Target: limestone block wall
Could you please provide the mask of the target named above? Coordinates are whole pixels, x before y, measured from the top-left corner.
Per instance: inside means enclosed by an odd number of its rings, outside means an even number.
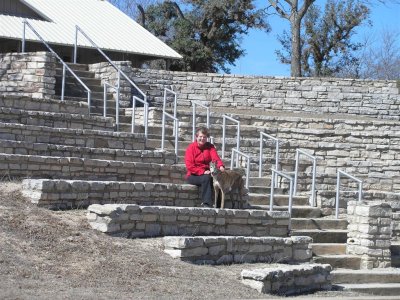
[[[113,118],[106,118],[95,116],[88,116],[75,114],[40,111],[28,111],[11,108],[0,107],[0,113],[2,122],[23,124],[27,125],[42,126],[60,128],[86,129],[93,130],[115,131],[114,130]]]
[[[58,128],[52,128],[44,126],[25,125],[21,124],[4,123],[0,123],[0,139],[20,141],[26,141],[40,143],[59,144],[72,146],[76,146],[98,148],[108,148],[132,150],[137,149],[143,150],[145,147],[145,139],[143,135],[120,132],[103,131],[80,129]]]
[[[31,53],[10,53],[0,54],[0,93],[3,95],[25,96],[37,98],[51,98],[55,93],[55,73],[56,59],[51,53],[45,52],[33,52]]]
[[[88,67],[89,71],[94,72],[96,78],[101,79],[102,84],[107,83],[111,85],[116,87],[118,84],[118,71],[112,66],[107,62],[101,62],[103,63],[89,64]],[[135,93],[134,89],[128,80],[122,75],[120,77],[120,107],[131,107],[132,101],[132,97]],[[123,61],[121,62],[114,62],[130,79],[132,75],[132,63],[129,61]],[[113,98],[117,100],[117,93],[116,89],[109,86],[107,86],[107,92],[113,94]]]
[[[27,110],[38,111],[42,111],[73,114],[86,115],[88,114],[87,104],[85,103],[70,101],[63,101],[50,99],[38,98],[33,98],[30,96],[18,96],[6,94],[2,94],[0,97],[0,107],[5,107],[9,108]]]
[[[328,264],[314,264],[304,265],[281,265],[274,267],[261,269],[245,270],[241,272],[242,283],[255,289],[261,293],[284,295],[286,296],[321,290],[331,290],[331,285],[332,277],[330,273],[333,268]]]
[[[86,207],[92,204],[123,203],[126,204],[151,205],[190,207],[199,206],[201,202],[198,187],[193,185],[187,184],[158,183],[148,182],[101,181],[46,179],[25,179],[22,184],[23,188],[22,192],[26,197],[39,206],[54,209],[60,209],[80,207]],[[232,199],[227,194],[225,207],[228,208],[232,207]],[[233,199],[238,202],[237,195],[233,195]],[[245,194],[244,199],[248,198]]]
[[[165,164],[159,164],[105,160],[87,159],[71,157],[60,157],[38,156],[11,154],[0,153],[0,166],[3,176],[8,176],[12,178],[48,178],[94,180],[123,181],[138,181],[170,183],[183,183],[186,172],[184,167]]]
[[[188,236],[213,235],[247,236],[262,237],[287,237],[288,233],[289,217],[289,212],[271,212],[263,210],[245,210],[204,208],[155,206],[142,206],[131,204],[113,204],[101,205],[95,204],[88,207],[87,219],[92,228],[111,235],[122,236],[130,238],[141,237],[170,236],[184,235]]]
[[[269,263],[300,263],[309,262],[312,258],[312,253],[310,243],[312,243],[312,238],[299,236],[286,238],[278,237],[261,237],[225,236],[209,237],[205,236],[199,237],[186,237],[178,236],[176,237],[164,237],[163,242],[165,252],[175,258],[177,258],[197,264],[211,264],[252,263],[260,262]]]
[[[262,109],[269,109],[298,112],[337,113],[365,115],[382,118],[399,119],[400,111],[399,90],[395,81],[383,81],[361,80],[330,78],[285,78],[262,76],[250,76],[204,73],[166,71],[143,69],[133,69],[134,81],[148,86],[150,94],[156,94],[156,90],[160,91],[163,86],[172,86],[179,94],[179,103],[184,105],[184,101],[194,100],[209,103],[211,107],[242,107]]]
[[[347,253],[361,256],[360,269],[385,268],[391,266],[391,251],[390,251],[392,232],[392,209],[389,204],[378,201],[349,201],[347,211],[349,224],[348,227]]]

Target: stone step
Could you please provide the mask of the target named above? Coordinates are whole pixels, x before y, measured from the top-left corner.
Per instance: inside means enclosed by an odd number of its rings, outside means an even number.
[[[74,157],[87,159],[108,160],[112,160],[130,162],[139,162],[165,164],[175,164],[175,154],[167,151],[155,150],[130,150],[106,148],[95,148],[75,146],[71,146],[42,143],[36,143],[7,140],[0,140],[0,153],[43,156]]]
[[[239,108],[232,109],[226,108],[220,109],[213,106],[210,111],[210,123],[222,122],[221,119],[222,114],[227,114],[239,119],[243,125],[256,125],[262,127],[274,128],[283,126],[293,128],[300,127],[306,129],[313,129],[317,128],[324,129],[346,129],[360,131],[365,130],[366,127],[384,128],[399,128],[395,120],[370,118],[371,117],[354,116],[335,114],[331,114],[327,115],[311,113],[294,113],[270,110],[259,110]],[[183,107],[179,107],[179,117],[184,121],[190,121],[193,115],[191,110]],[[206,123],[206,113],[199,110],[196,114],[196,120],[200,123]]]
[[[292,229],[295,230],[315,230],[332,229],[336,229],[347,230],[348,221],[345,219],[323,218],[292,218]]]
[[[62,179],[87,180],[127,181],[138,181],[168,183],[185,183],[185,178],[186,171],[184,167],[176,165],[148,163],[118,161],[110,160],[105,160],[87,159],[72,157],[60,157],[10,154],[0,153],[0,168],[2,176],[7,176],[11,178],[45,178],[49,179],[54,178]]]
[[[21,124],[7,123],[0,123],[0,139],[7,140],[11,140],[24,142],[43,143],[72,146],[96,148],[107,148],[131,150],[145,149],[145,137],[141,134],[134,134],[118,132],[94,130],[65,128],[52,128],[44,126],[25,125]]]
[[[313,254],[314,256],[335,255],[345,255],[346,253],[346,244],[332,243],[312,243],[311,245]]]
[[[377,268],[373,269],[361,270],[337,269],[331,273],[333,277],[332,282],[336,284],[352,284],[383,283],[400,283],[400,269],[394,268]]]
[[[88,207],[87,219],[92,228],[113,236],[122,236],[130,238],[141,237],[172,236],[184,236],[217,235],[263,237],[287,237],[289,218],[288,212],[273,212],[254,210],[220,209],[208,208],[172,207],[162,206],[140,206],[133,204],[108,204],[104,205],[94,204]]]
[[[302,206],[293,206],[292,209],[292,218],[317,218],[321,216],[321,209],[316,207]],[[269,205],[252,205],[253,210],[254,209],[269,210]],[[275,211],[288,211],[288,207],[286,206],[274,206],[273,209]]]
[[[252,189],[248,189],[252,192],[250,194],[249,192],[250,202],[253,205],[269,205],[270,201],[270,195],[268,194],[261,194],[253,192]],[[289,201],[289,196],[287,195],[278,194],[274,194],[274,206],[287,206]],[[293,200],[292,201],[294,206],[307,206],[308,204],[308,197],[296,196],[291,199]]]
[[[344,268],[357,270],[360,269],[360,263],[361,259],[360,256],[350,255],[345,254],[347,255],[326,255],[314,256],[312,260],[316,263],[330,264],[334,269],[340,268]]]
[[[334,230],[330,229],[325,230],[319,230],[313,229],[315,230],[308,229],[310,230],[292,230],[291,235],[294,236],[309,236],[313,238],[313,242],[316,243],[346,243],[347,239],[347,230],[337,230],[339,229]]]
[[[308,248],[311,239],[306,237],[291,237],[287,238],[281,237],[264,237],[220,236],[200,236],[196,237],[190,236],[173,236],[163,238],[163,245],[164,252],[175,258],[193,263],[202,265],[207,264],[218,265],[222,264],[265,263],[269,264],[274,262],[297,264],[310,262],[311,258],[311,254]]]
[[[43,126],[57,128],[89,129],[96,130],[114,131],[114,118],[106,118],[95,116],[91,116],[67,113],[44,112],[40,111],[30,111],[18,109],[6,108],[0,108],[0,120],[5,123],[17,123],[25,125]]]
[[[397,297],[393,299],[398,299],[398,295],[400,295],[400,283],[367,283],[363,284],[341,284],[337,285],[338,288],[343,291],[349,291],[357,293],[362,293],[371,294],[379,296],[395,296]],[[390,298],[384,298],[387,299],[392,299]]]
[[[67,63],[68,67],[74,71],[80,72],[83,71],[88,71],[88,66],[87,64],[73,63]],[[56,70],[62,70],[62,64],[58,64],[56,67]],[[89,72],[92,73],[94,72]]]
[[[102,84],[100,79],[96,78],[86,77],[80,77],[78,76],[85,85],[93,92],[103,92],[104,88]],[[67,76],[65,82],[65,91],[67,95],[71,88],[72,89],[79,90],[79,91],[86,92],[86,90],[75,77],[69,76]],[[60,74],[58,77],[56,73],[56,93],[58,91],[57,90],[61,90],[62,81],[62,77]]]
[[[32,202],[41,207],[52,209],[60,209],[83,208],[87,207],[92,204],[107,204],[114,203],[135,204],[147,206],[168,206],[191,207],[200,206],[200,200],[198,187],[188,184],[155,183],[149,182],[130,182],[108,181],[69,180],[51,179],[25,179],[22,183],[22,194]]]
[[[74,114],[87,115],[88,111],[87,104],[74,102],[62,101],[54,99],[39,99],[26,97],[16,96],[8,96],[0,95],[0,107],[17,109],[33,111],[52,112],[59,113],[67,113]]]

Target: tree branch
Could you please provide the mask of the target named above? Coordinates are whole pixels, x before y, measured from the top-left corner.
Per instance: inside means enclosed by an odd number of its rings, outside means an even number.
[[[289,20],[290,16],[281,8],[277,5],[279,4],[278,1],[268,0],[272,7],[276,8],[275,9],[279,14],[282,17]]]

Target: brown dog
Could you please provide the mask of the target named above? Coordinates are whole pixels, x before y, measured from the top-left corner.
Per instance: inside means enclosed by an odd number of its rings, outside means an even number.
[[[243,176],[239,173],[231,170],[227,170],[222,172],[218,169],[215,162],[210,162],[210,167],[211,175],[213,178],[213,183],[215,199],[214,200],[215,202],[214,207],[217,207],[217,202],[219,191],[221,191],[221,208],[224,208],[225,200],[225,194],[229,192],[231,195],[231,199],[233,203],[232,191],[237,190],[239,199],[238,203],[238,208],[243,208],[244,204],[243,202],[244,184]]]

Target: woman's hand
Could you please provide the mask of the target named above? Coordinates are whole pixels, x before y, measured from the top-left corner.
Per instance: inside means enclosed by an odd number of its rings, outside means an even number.
[[[220,166],[220,168],[219,168],[221,172],[224,172],[225,170],[224,166]]]
[[[210,170],[206,170],[205,169],[204,174],[210,174],[212,172]]]

